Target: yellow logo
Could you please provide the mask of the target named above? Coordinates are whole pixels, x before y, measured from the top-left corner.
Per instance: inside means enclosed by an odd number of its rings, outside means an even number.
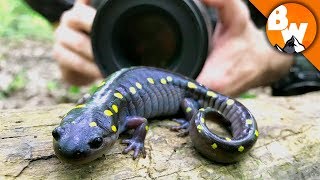
[[[300,4],[294,3],[286,3],[279,6],[273,10],[269,16],[266,28],[266,32],[269,40],[271,44],[281,52],[290,53],[298,53],[303,51],[307,49],[312,43],[316,36],[317,26],[315,18],[308,8]]]

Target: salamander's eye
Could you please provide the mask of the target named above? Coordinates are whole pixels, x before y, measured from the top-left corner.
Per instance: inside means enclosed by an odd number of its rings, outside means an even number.
[[[97,137],[95,138],[90,142],[89,143],[89,144],[91,148],[95,149],[99,148],[102,144],[103,143],[103,139],[101,137]]]

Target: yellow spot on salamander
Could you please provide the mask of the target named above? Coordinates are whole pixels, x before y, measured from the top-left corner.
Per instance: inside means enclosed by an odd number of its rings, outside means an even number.
[[[147,81],[152,84],[154,84],[154,80],[151,78],[147,78]]]
[[[203,129],[204,128],[200,125],[198,125],[197,127],[199,134]]]
[[[138,89],[142,89],[142,85],[140,83],[136,82],[136,84],[135,84]]]
[[[239,146],[238,150],[239,152],[243,152],[244,151],[244,147],[243,146]]]
[[[134,87],[130,87],[129,89],[132,94],[136,94],[136,89]]]
[[[96,127],[97,126],[96,122],[90,122],[89,125],[91,127]]]
[[[173,80],[171,76],[167,76],[166,78],[168,82],[171,82]]]
[[[193,82],[189,82],[188,81],[187,86],[192,89],[196,89],[197,88],[196,84],[192,83]]]
[[[145,126],[145,130],[148,131],[149,130],[149,126]]]
[[[112,109],[113,109],[115,113],[118,113],[118,106],[116,105],[112,105]]]
[[[120,99],[123,99],[123,95],[121,93],[117,92],[118,93],[114,93],[114,96]]]
[[[216,149],[218,147],[216,143],[215,143],[210,146],[214,149]]]
[[[224,138],[229,142],[231,141],[231,139],[227,137],[228,138]]]
[[[205,109],[204,108],[200,108],[199,111],[203,112]]]
[[[254,122],[250,119],[247,119],[246,122],[246,124],[250,125],[251,124]]]
[[[199,120],[203,123],[205,123],[205,119],[203,118],[202,118]]]
[[[258,137],[259,135],[259,134],[258,130],[255,130],[255,136]]]
[[[113,126],[112,124],[111,129],[113,132],[117,132],[117,128],[114,124]]]
[[[106,116],[112,116],[114,114],[109,110],[105,110],[104,113]]]
[[[228,106],[232,105],[236,102],[234,100],[230,99],[228,99],[226,103]]]
[[[215,98],[217,97],[217,94],[212,91],[207,91],[207,96]]]
[[[191,107],[187,107],[186,110],[187,114],[188,113],[192,111]]]
[[[107,82],[103,81],[99,83],[97,87],[99,88],[106,84],[106,83]]]
[[[161,84],[167,84],[167,83],[166,79],[163,78],[160,80]]]
[[[83,104],[80,104],[75,107],[76,108],[83,108],[87,105]]]

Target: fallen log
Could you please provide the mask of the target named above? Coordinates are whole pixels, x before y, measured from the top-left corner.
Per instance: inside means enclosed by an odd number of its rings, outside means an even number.
[[[199,155],[192,146],[190,138],[176,137],[177,133],[170,131],[168,127],[174,123],[168,120],[150,122],[150,129],[147,135],[146,142],[147,157],[133,160],[130,154],[125,155],[121,153],[124,145],[116,143],[112,150],[100,158],[89,164],[78,166],[61,163],[53,153],[51,132],[60,121],[60,117],[74,106],[69,104],[46,107],[9,110],[0,110],[0,166],[0,179],[90,179],[193,179],[268,179],[272,178],[279,179],[311,179],[320,178],[320,93],[311,93],[306,95],[293,97],[263,97],[241,100],[252,112],[257,120],[259,128],[259,139],[247,157],[239,163],[228,165],[224,165],[211,162]]]

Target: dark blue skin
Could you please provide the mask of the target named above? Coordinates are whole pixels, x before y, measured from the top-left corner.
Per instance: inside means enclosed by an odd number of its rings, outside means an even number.
[[[105,80],[93,96],[87,100],[86,104],[79,105],[68,113],[63,119],[60,125],[53,132],[54,141],[53,142],[56,155],[62,160],[68,163],[77,164],[87,163],[103,155],[107,150],[111,148],[121,133],[130,129],[134,129],[132,138],[123,140],[122,143],[129,144],[122,152],[127,153],[132,150],[134,160],[140,153],[145,157],[144,141],[148,128],[148,123],[147,119],[157,117],[170,117],[184,113],[186,119],[173,119],[181,125],[172,127],[172,130],[182,131],[181,135],[185,135],[190,134],[191,138],[196,149],[203,155],[213,161],[225,163],[230,163],[239,161],[254,144],[258,136],[257,124],[254,118],[247,108],[237,101],[218,93],[214,92],[194,81],[181,75],[157,68],[145,67],[135,67],[127,69],[123,69],[115,73]],[[221,123],[229,129],[233,138],[221,137],[211,132],[206,125],[206,120],[213,120]]]

